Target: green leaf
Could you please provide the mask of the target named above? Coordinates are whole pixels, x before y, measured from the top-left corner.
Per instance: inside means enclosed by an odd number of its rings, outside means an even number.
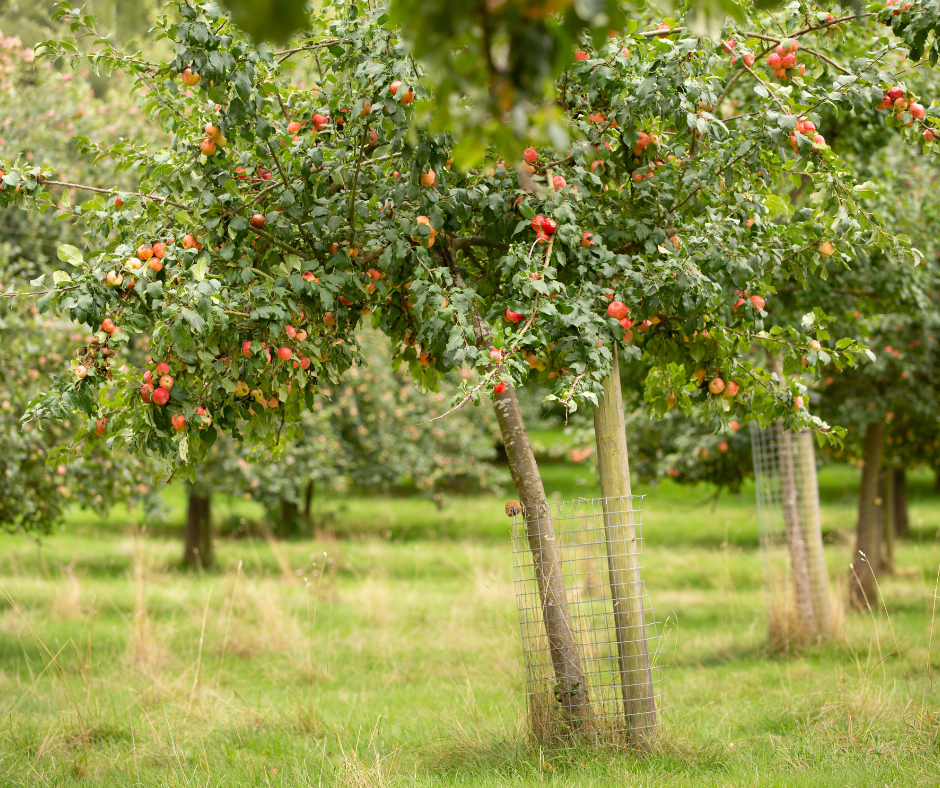
[[[68,263],[74,266],[78,266],[84,264],[83,256],[80,250],[74,246],[69,244],[63,244],[57,248],[57,255],[60,260]]]
[[[58,285],[67,282],[73,282],[69,273],[65,271],[58,270],[53,272],[53,279],[55,284]]]
[[[208,265],[205,258],[201,257],[192,268],[191,271],[193,276],[197,281],[202,282],[206,277],[208,269]]]

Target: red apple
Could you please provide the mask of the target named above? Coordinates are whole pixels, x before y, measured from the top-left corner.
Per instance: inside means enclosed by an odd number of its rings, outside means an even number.
[[[303,128],[302,124],[298,121],[291,121],[287,127],[289,133],[293,134],[297,134]]]
[[[154,257],[161,260],[164,258],[165,254],[166,245],[161,242],[157,242],[152,245],[152,252]]]
[[[253,214],[250,220],[251,225],[255,228],[259,229],[263,227],[265,223],[265,219],[264,215],[260,214]]]
[[[538,157],[538,152],[533,147],[527,147],[523,153],[523,159],[529,163],[533,164],[537,161]]]
[[[757,295],[752,295],[750,299],[754,307],[759,310],[763,310],[765,306],[765,301],[762,297]]]
[[[159,379],[160,387],[168,391],[172,389],[174,384],[174,379],[168,374],[163,374]]]
[[[145,383],[141,388],[141,397],[144,403],[149,404],[151,403],[154,392],[154,386],[149,383]]]
[[[514,312],[507,308],[505,314],[505,318],[507,322],[514,323],[518,323],[524,319],[524,314]]]
[[[751,53],[746,53],[743,57],[743,61],[746,66],[749,67],[753,66],[755,61],[755,55]]]
[[[104,332],[110,334],[114,333],[116,327],[114,321],[110,318],[106,318],[102,320],[101,327]]]
[[[721,394],[725,389],[725,383],[723,379],[719,378],[715,378],[710,381],[708,386],[709,390],[712,394]]]
[[[501,381],[494,385],[493,392],[494,396],[500,395],[506,390],[507,386],[506,382]]]
[[[300,367],[305,370],[309,368],[311,362],[309,358],[305,356],[303,356],[300,363]]]
[[[293,325],[289,325],[284,327],[284,332],[289,338],[294,339],[297,334],[297,330]]]
[[[577,50],[575,53],[574,58],[576,62],[589,60],[589,55],[585,51],[581,50]]]
[[[498,349],[492,348],[489,352],[491,362],[495,363],[499,363],[503,360],[503,356],[502,352]]]
[[[556,232],[557,224],[555,220],[547,217],[541,217],[540,228],[547,236],[551,236]]]
[[[904,89],[898,86],[894,86],[888,90],[887,95],[893,102],[898,99],[903,97],[905,93]]]
[[[567,184],[565,178],[559,175],[554,176],[552,182],[554,189],[559,190],[563,189]]]
[[[737,383],[733,381],[728,381],[724,394],[724,396],[729,398],[734,396],[738,393],[739,387]]]
[[[328,117],[319,113],[317,113],[312,116],[311,120],[314,126],[317,131],[324,129],[328,125],[329,121]]]
[[[626,306],[623,302],[617,300],[612,302],[608,305],[607,312],[608,316],[619,321],[627,316],[630,312],[630,308]]]
[[[214,140],[206,138],[201,141],[200,145],[200,149],[203,154],[207,156],[213,155],[216,151],[216,143]]]
[[[142,244],[137,247],[137,254],[140,259],[145,262],[150,259],[153,255],[153,249],[149,246],[145,244]]]
[[[925,117],[926,113],[925,107],[921,104],[917,102],[912,102],[909,107],[908,110],[913,117],[917,119],[921,119]]]
[[[171,421],[173,428],[177,431],[181,431],[185,430],[186,426],[186,419],[184,413],[178,413],[173,416]]]
[[[150,370],[146,370],[143,376],[143,382],[146,383],[150,383],[152,378],[152,373]]]
[[[165,405],[169,400],[170,396],[168,391],[162,387],[154,390],[152,396],[152,401],[159,406]]]
[[[160,362],[155,366],[154,373],[157,377],[170,373],[170,368],[167,362]]]
[[[107,418],[103,417],[98,419],[96,423],[95,434],[99,436],[103,435],[106,431],[107,423]]]
[[[422,172],[420,176],[420,182],[422,186],[427,187],[431,187],[435,184],[436,175],[435,171],[431,169],[427,172]]]

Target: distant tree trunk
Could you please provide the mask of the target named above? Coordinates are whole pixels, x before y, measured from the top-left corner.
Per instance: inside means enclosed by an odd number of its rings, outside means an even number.
[[[934,492],[940,492],[940,467],[935,468],[935,475]]]
[[[829,581],[822,541],[818,482],[815,455],[814,437],[811,431],[807,430],[797,435],[800,473],[803,484],[802,530],[809,560],[812,601],[818,636],[828,639],[832,637],[831,609],[829,595]]]
[[[281,503],[280,521],[275,529],[279,536],[284,537],[295,536],[299,530],[299,505],[294,501],[284,499]]]
[[[312,479],[308,481],[305,493],[304,504],[304,518],[307,523],[311,523],[311,514],[312,502],[314,494],[314,483]]]
[[[604,395],[594,413],[594,420],[601,493],[604,500],[604,515],[610,585],[618,647],[618,657],[625,716],[631,736],[640,743],[654,735],[657,717],[647,637],[639,548],[633,518],[631,485],[618,356],[615,348],[611,372],[604,384]]]
[[[591,717],[590,705],[576,637],[573,630],[565,587],[565,581],[547,498],[514,388],[508,387],[494,398],[494,408],[508,457],[511,476],[525,511],[527,540],[533,556],[536,578],[556,684],[556,698],[570,720],[581,723],[589,721]]]
[[[884,551],[881,562],[882,570],[886,573],[892,573],[894,564],[894,540],[895,534],[894,513],[895,509],[894,498],[894,479],[893,468],[888,468],[881,476],[881,504],[879,508],[882,539],[883,539]]]
[[[895,535],[899,538],[908,538],[910,534],[909,512],[908,505],[906,469],[902,467],[893,469],[893,514]]]
[[[877,503],[879,470],[884,429],[884,422],[880,420],[868,426],[865,437],[863,455],[863,464],[860,488],[855,551],[849,577],[849,603],[851,607],[862,609],[875,602],[875,578],[880,569],[879,513]]]
[[[208,568],[212,566],[214,559],[212,546],[211,523],[211,495],[198,490],[194,487],[190,487],[189,494],[187,519],[184,537],[184,562],[187,566],[194,567]]]

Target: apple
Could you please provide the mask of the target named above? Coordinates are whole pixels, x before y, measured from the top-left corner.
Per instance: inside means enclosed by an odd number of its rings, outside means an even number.
[[[925,142],[929,143],[936,139],[937,135],[932,129],[925,129],[922,136]]]
[[[152,373],[150,370],[146,370],[143,376],[143,382],[146,383],[150,383],[152,378]]]
[[[753,66],[755,61],[755,55],[751,53],[746,53],[743,57],[743,61],[746,66],[749,67]]]
[[[106,277],[105,281],[107,286],[114,288],[119,287],[123,282],[123,276],[115,271],[109,271]]]
[[[585,61],[589,61],[589,55],[585,51],[581,50],[577,50],[575,53],[574,58],[576,62]]]
[[[538,158],[538,152],[533,147],[527,147],[523,153],[523,159],[530,164],[535,164]]]
[[[532,230],[536,232],[541,232],[541,222],[546,218],[542,215],[536,215],[532,220],[530,224]]]
[[[287,127],[289,133],[293,134],[297,134],[303,128],[302,124],[298,121],[291,121]]]
[[[367,271],[368,275],[375,281],[380,280],[384,276],[383,272],[373,268],[369,268]]]
[[[181,431],[185,430],[186,426],[186,419],[184,413],[178,413],[173,416],[171,421],[173,428],[177,431]]]
[[[630,308],[626,306],[623,302],[617,300],[612,302],[608,305],[607,312],[608,316],[619,321],[620,320],[627,317],[630,312]]]
[[[302,274],[303,281],[312,282],[318,282],[318,280],[312,271],[307,271]]]
[[[185,85],[192,87],[201,82],[201,77],[190,68],[185,68],[181,74],[181,79]]]
[[[740,429],[740,425],[738,421],[734,420],[729,423],[729,426],[732,431],[736,431]]]
[[[159,406],[165,405],[169,400],[170,396],[168,391],[161,387],[154,390],[152,396],[152,401]]]
[[[264,215],[260,214],[253,214],[250,220],[250,223],[254,228],[259,229],[263,227],[265,223],[265,219]]]
[[[767,67],[776,72],[781,66],[781,57],[776,52],[772,52],[767,59]]]
[[[329,117],[319,113],[316,113],[312,116],[311,121],[317,131],[323,130],[327,126],[329,122]]]
[[[749,298],[755,308],[759,310],[764,310],[765,304],[765,299],[758,295],[754,295]]]
[[[109,334],[114,334],[116,327],[114,321],[110,318],[106,318],[102,320],[101,329],[105,332]]]
[[[107,422],[107,418],[103,417],[97,420],[95,430],[95,434],[99,436],[103,435],[106,431]]]
[[[591,248],[596,243],[591,240],[593,233],[589,232],[583,232],[581,240],[581,246],[585,248]]]
[[[559,175],[555,175],[552,180],[553,188],[557,190],[563,189],[567,184],[565,178]]]
[[[894,100],[893,105],[893,109],[897,112],[902,112],[908,109],[910,102],[905,97],[901,97]]]
[[[323,319],[324,324],[330,327],[335,326],[336,321],[334,315],[330,312],[325,312]]]
[[[794,400],[794,406],[796,410],[803,408],[804,401],[802,396],[797,396]]]
[[[216,142],[213,140],[208,138],[201,141],[200,145],[200,149],[203,154],[207,156],[213,155],[216,151]]]
[[[171,375],[167,374],[160,375],[159,381],[160,387],[168,391],[172,389],[174,384],[174,380]]]
[[[161,242],[157,242],[152,245],[151,249],[154,257],[158,259],[163,259],[165,255],[166,245]]]
[[[817,351],[821,350],[822,347],[820,342],[818,340],[814,339],[809,342],[809,347],[814,350]]]
[[[725,384],[724,380],[719,377],[718,378],[714,378],[710,381],[708,386],[709,390],[712,394],[721,394],[725,389]]]
[[[826,256],[832,256],[835,252],[835,248],[831,241],[826,240],[819,245],[818,250],[821,255]]]
[[[297,334],[297,330],[293,325],[288,325],[284,327],[284,332],[289,338],[294,339]]]
[[[749,217],[745,222],[745,227],[750,228],[754,225],[756,220],[753,217]]]
[[[88,368],[84,365],[78,365],[75,370],[75,374],[80,380],[86,377],[88,373]]]
[[[555,220],[547,217],[541,217],[540,228],[547,236],[551,236],[556,232],[557,224]]]
[[[141,397],[144,403],[149,404],[151,403],[154,392],[154,387],[151,383],[146,383],[140,388]]]
[[[506,390],[507,386],[505,382],[501,381],[494,385],[493,392],[494,396],[497,396],[501,394]]]
[[[117,209],[119,209],[123,207],[123,201],[120,197],[116,197],[114,201],[114,204]]]
[[[194,238],[191,234],[185,234],[181,241],[183,248],[188,250],[193,248],[196,246],[196,242]]]
[[[154,374],[159,377],[166,374],[170,373],[170,368],[167,362],[159,362],[155,367]]]
[[[728,398],[733,397],[738,393],[739,388],[738,384],[733,381],[728,381],[724,394],[724,396]]]
[[[222,139],[222,132],[218,126],[210,122],[205,126],[204,130],[207,137],[217,142]]]
[[[147,267],[154,272],[157,273],[163,269],[163,263],[158,259],[154,258],[147,263]]]
[[[505,314],[505,318],[507,322],[514,323],[518,323],[524,319],[524,314],[514,312],[507,308]]]
[[[420,176],[420,184],[424,187],[432,187],[435,182],[436,175],[434,170],[431,169],[427,172],[422,172]]]
[[[248,395],[249,391],[248,385],[243,381],[239,381],[236,386],[235,395],[238,397],[244,397]]]
[[[887,94],[893,103],[897,99],[904,97],[905,93],[904,89],[898,86],[894,86],[888,90]]]
[[[723,47],[725,52],[729,54],[734,50],[736,43],[733,39],[728,39],[723,42]]]
[[[908,110],[913,117],[917,119],[922,119],[925,117],[926,113],[925,107],[921,104],[917,102],[912,102],[909,107]]]

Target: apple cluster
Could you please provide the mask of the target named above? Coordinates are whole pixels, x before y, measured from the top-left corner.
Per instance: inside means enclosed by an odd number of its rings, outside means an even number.
[[[912,126],[916,120],[923,122],[926,116],[926,109],[924,105],[908,97],[906,90],[899,86],[893,86],[884,95],[880,103],[875,108],[879,110],[885,110],[896,113],[899,124],[905,126]],[[940,131],[931,128],[924,125],[923,139],[929,143],[940,136]]]

